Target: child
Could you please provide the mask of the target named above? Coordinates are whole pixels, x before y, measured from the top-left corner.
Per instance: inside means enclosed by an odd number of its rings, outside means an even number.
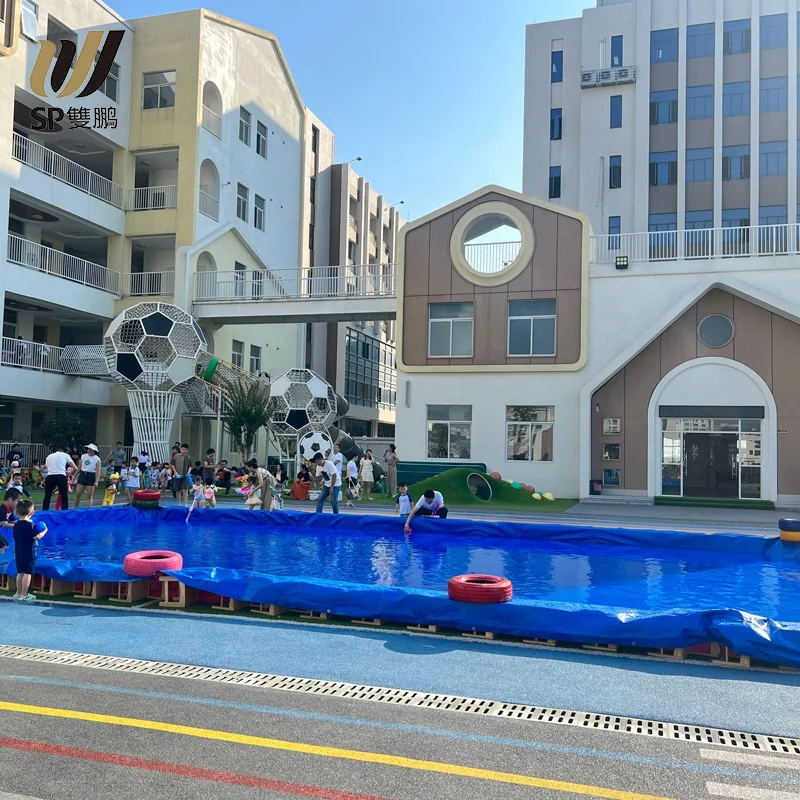
[[[66,467],[67,491],[72,491],[72,477],[74,473],[74,468],[68,464]],[[57,492],[56,495],[55,507],[54,505],[55,510],[63,510],[63,505],[61,496],[61,492]]]
[[[129,505],[133,498],[134,492],[140,488],[140,472],[138,458],[134,456],[130,460],[130,466],[126,471],[125,484],[128,502]]]
[[[149,487],[155,489],[159,489],[160,465],[157,463],[152,463],[150,467],[147,472]]]
[[[169,491],[170,477],[170,472],[168,464],[163,464],[159,474],[159,488],[163,493]]]
[[[17,519],[15,511],[18,502],[22,497],[21,492],[17,489],[12,488],[6,490],[3,503],[0,507],[0,528],[13,529]],[[0,553],[4,553],[9,544],[8,540],[0,532]]]
[[[35,489],[44,490],[44,472],[40,461],[38,459],[33,461],[32,474],[32,481]]]
[[[259,487],[259,479],[257,475],[251,475],[248,479],[248,485],[245,503],[250,511],[261,507],[262,502],[261,495],[261,490]]]
[[[215,494],[216,490],[213,484],[213,476],[203,483],[203,496],[206,508],[216,508],[216,501]]]
[[[282,464],[278,463],[275,469],[275,483],[272,510],[283,510],[283,494],[288,482],[288,476],[283,470]]]
[[[359,490],[358,471],[358,467],[355,456],[351,456],[346,465],[346,473],[348,486],[346,507],[354,508],[352,500],[357,499],[360,495]]]
[[[398,484],[398,489],[399,493],[396,502],[396,509],[399,514],[401,519],[405,522],[408,518],[413,503],[413,499],[409,493],[407,483],[402,482]]]
[[[205,486],[200,482],[196,482],[193,487],[193,501],[191,507],[192,509],[197,508],[202,508],[204,504],[204,500]]]
[[[28,592],[35,567],[36,551],[36,542],[46,534],[48,528],[44,525],[36,527],[32,521],[34,511],[33,502],[26,497],[17,502],[17,512],[18,520],[14,526],[15,562],[16,560],[17,578],[16,591],[13,598],[22,601],[33,601],[37,598]]]
[[[23,477],[21,472],[17,470],[12,472],[7,488],[13,488],[17,489],[30,499],[31,496],[28,490],[23,483]]]
[[[108,478],[108,482],[104,493],[103,506],[110,506],[114,505],[116,496],[118,491],[118,482],[120,477],[117,473],[113,473]]]

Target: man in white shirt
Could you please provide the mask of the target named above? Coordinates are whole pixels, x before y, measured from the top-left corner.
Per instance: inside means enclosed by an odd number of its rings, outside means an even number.
[[[83,448],[87,451],[81,456],[76,486],[75,509],[79,508],[84,491],[87,496],[88,506],[91,507],[93,503],[93,497],[95,489],[99,483],[102,468],[101,461],[98,455],[99,450],[96,444],[91,444]]]
[[[341,477],[342,479],[344,468],[344,457],[340,450],[340,446],[338,444],[334,444],[333,450],[333,454],[331,457],[331,461],[336,469],[340,477],[340,485],[342,484]],[[337,499],[340,503],[342,499],[341,493],[342,491],[341,487]]]
[[[331,506],[334,514],[339,514],[338,500],[338,496],[341,486],[341,475],[336,469],[332,461],[324,459],[323,454],[319,453],[314,456],[313,461],[316,467],[316,475],[323,477],[324,484],[320,494],[316,509],[316,513],[323,513],[324,503],[330,496]]]
[[[61,499],[62,510],[68,510],[68,492],[67,473],[73,464],[72,460],[61,448],[57,448],[45,459],[45,469],[46,473],[44,498],[42,506],[43,511],[49,510],[50,502],[53,492],[57,489]]]
[[[406,533],[410,531],[410,525],[411,521],[415,515],[437,517],[441,519],[447,518],[448,510],[444,504],[443,495],[438,491],[428,489],[413,507],[406,521],[404,528]]]

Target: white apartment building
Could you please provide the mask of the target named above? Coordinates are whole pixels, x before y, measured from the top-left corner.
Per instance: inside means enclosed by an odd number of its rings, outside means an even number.
[[[2,6],[3,38],[0,51],[0,212],[0,285],[3,328],[0,441],[38,442],[43,421],[59,406],[75,407],[95,425],[100,444],[133,440],[125,393],[107,380],[63,373],[63,347],[100,344],[110,321],[123,310],[143,300],[173,302],[191,312],[203,327],[210,351],[245,371],[275,375],[308,362],[307,320],[332,317],[307,297],[306,282],[317,264],[329,264],[327,253],[316,259],[310,243],[329,241],[329,211],[314,212],[315,181],[320,181],[323,196],[330,195],[333,137],[303,105],[277,40],[271,34],[204,10],[125,21],[99,0],[7,0]],[[69,82],[83,49],[108,43],[110,31],[123,32],[107,78],[97,91],[81,99]],[[173,437],[191,440],[196,452],[218,441],[213,414],[184,414]],[[53,43],[43,86],[34,86],[33,68],[45,39]],[[76,48],[71,62],[65,59],[61,85],[55,80],[64,39]],[[49,108],[53,130],[36,130]],[[337,286],[345,261],[330,269]],[[266,436],[256,445],[259,458],[266,456]],[[222,438],[221,456],[228,453],[227,437]]]

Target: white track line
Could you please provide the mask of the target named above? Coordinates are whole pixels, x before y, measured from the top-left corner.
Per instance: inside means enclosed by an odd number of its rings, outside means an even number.
[[[773,768],[795,770],[800,770],[800,758],[770,756],[757,754],[701,749],[700,753],[701,757],[711,760],[768,768]]]
[[[719,797],[732,798],[736,798],[739,800],[800,800],[800,794],[777,791],[754,787],[739,786],[707,782],[706,786],[709,794]]]

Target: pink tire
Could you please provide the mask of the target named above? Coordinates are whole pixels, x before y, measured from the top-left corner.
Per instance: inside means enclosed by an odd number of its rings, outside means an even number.
[[[137,577],[150,577],[161,571],[174,570],[180,570],[183,565],[183,559],[180,554],[172,551],[157,550],[135,552],[125,556],[123,563],[123,570],[129,575]]]

